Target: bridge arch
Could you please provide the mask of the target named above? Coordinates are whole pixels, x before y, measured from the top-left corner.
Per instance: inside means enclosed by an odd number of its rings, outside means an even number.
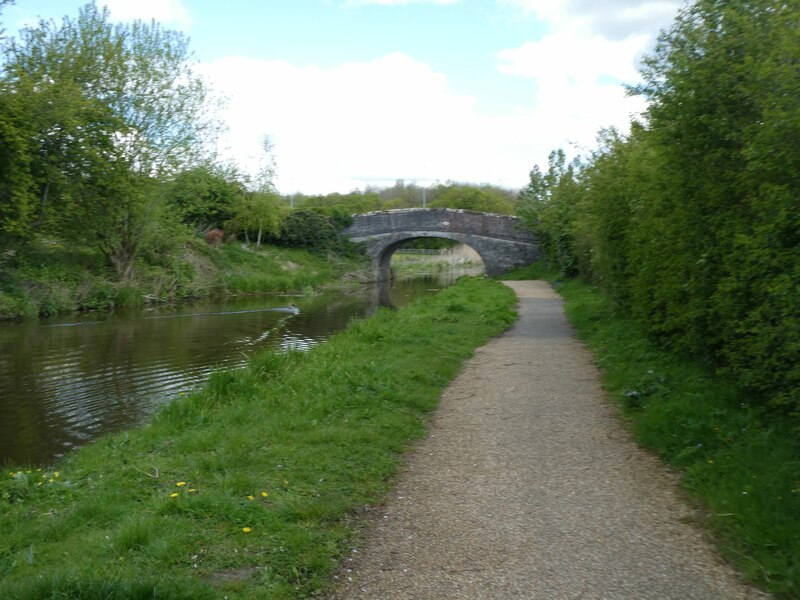
[[[378,272],[385,275],[390,273],[391,261],[395,251],[405,246],[407,242],[424,238],[443,238],[453,240],[462,243],[476,251],[480,257],[484,264],[484,268],[486,268],[486,259],[480,248],[476,246],[476,242],[466,235],[433,233],[426,235],[420,235],[416,234],[409,237],[398,236],[391,239],[387,239],[385,245],[381,248],[374,248],[373,251],[378,253],[375,266]],[[378,277],[379,281],[387,277]]]
[[[393,253],[407,241],[427,237],[434,237],[450,239],[466,244],[475,250],[483,261],[487,276],[494,276],[516,267],[523,266],[538,258],[538,245],[534,236],[523,229],[518,218],[509,216],[456,209],[401,209],[354,215],[352,224],[342,233],[354,242],[364,243],[368,254],[372,260],[375,277],[379,281],[391,278],[390,264]]]

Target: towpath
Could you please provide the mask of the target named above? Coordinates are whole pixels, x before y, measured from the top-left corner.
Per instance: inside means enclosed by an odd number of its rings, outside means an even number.
[[[478,350],[444,394],[427,436],[408,459],[393,494],[371,519],[365,545],[351,555],[336,599],[404,600],[493,599],[622,599],[729,600],[767,597],[740,583],[732,570],[719,559],[700,531],[688,521],[692,514],[676,489],[676,478],[632,442],[613,408],[604,398],[592,359],[565,320],[561,300],[545,282],[507,282],[519,296],[520,319],[511,330]]]

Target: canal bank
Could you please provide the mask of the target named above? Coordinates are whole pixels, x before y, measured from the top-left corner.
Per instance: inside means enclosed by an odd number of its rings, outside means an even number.
[[[120,278],[112,273],[99,255],[87,248],[65,247],[50,240],[41,239],[23,251],[8,251],[0,255],[0,323],[5,320],[44,318],[80,311],[111,311],[123,308],[160,305],[202,298],[220,298],[240,295],[278,293],[328,284],[348,272],[368,268],[361,257],[330,254],[323,255],[296,248],[283,248],[264,245],[260,247],[236,243],[212,246],[197,238],[186,240],[175,254],[155,256],[139,262],[130,277]]]
[[[421,302],[397,311],[384,310],[345,329],[309,352],[259,353],[245,368],[213,374],[204,388],[164,406],[147,426],[106,437],[69,455],[54,468],[4,470],[0,476],[0,598],[78,597],[87,599],[144,598],[295,598],[311,596],[326,588],[340,560],[350,554],[351,516],[362,506],[379,502],[388,490],[401,453],[425,432],[425,418],[470,353],[514,322],[514,295],[504,285],[481,278],[467,278]]]
[[[345,329],[350,321],[372,315],[383,301],[399,308],[451,284],[464,271],[450,270],[387,282],[382,293],[374,286],[360,284],[306,294],[254,296],[76,315],[42,321],[0,324],[0,464],[45,465],[105,434],[136,426],[146,421],[162,405],[187,394],[204,383],[212,371],[242,367],[253,354],[267,350],[309,350],[335,332]],[[299,307],[299,313],[285,311],[291,302]]]
[[[754,599],[765,595],[740,583],[735,572],[718,557],[701,530],[688,522],[693,513],[676,489],[677,479],[633,443],[613,406],[606,402],[592,358],[564,320],[562,301],[545,282],[509,282],[519,296],[520,319],[513,329],[478,350],[443,396],[431,424],[429,435],[415,448],[387,502],[374,510],[364,545],[355,549],[339,576],[343,583],[336,599],[467,598],[471,599],[652,598],[681,600]]]
[[[380,306],[401,307],[453,283],[460,276],[479,274],[483,269],[479,256],[463,246],[425,256],[402,256],[392,262],[397,266],[397,278],[380,284],[360,283],[367,273],[355,270],[336,280],[345,267],[363,266],[360,262],[312,255],[305,251],[264,247],[260,250],[231,245],[214,248],[203,245],[192,259],[196,282],[206,295],[216,289],[215,297],[120,307],[74,313],[70,315],[20,321],[0,321],[0,467],[6,464],[45,465],[103,435],[144,423],[158,407],[202,385],[212,371],[241,367],[254,353],[264,350],[306,350],[325,340],[332,333],[344,329],[351,320],[372,315]],[[301,307],[298,313],[284,311],[291,302]]]

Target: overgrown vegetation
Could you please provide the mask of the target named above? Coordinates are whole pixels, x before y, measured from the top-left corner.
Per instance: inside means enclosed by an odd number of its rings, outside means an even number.
[[[599,149],[568,164],[562,151],[552,153],[548,170],[533,169],[529,186],[520,194],[520,213],[540,236],[545,255],[565,275],[579,275],[607,290],[621,314],[629,314],[662,346],[697,357],[750,394],[750,404],[771,407],[778,417],[792,415],[800,426],[800,203],[800,40],[800,4],[773,0],[699,0],[681,10],[675,24],[660,37],[655,52],[644,61],[644,83],[630,90],[650,101],[642,122],[634,124],[627,138],[611,130],[601,133]]]
[[[245,369],[214,374],[204,389],[164,407],[147,427],[109,437],[77,451],[54,467],[40,470],[20,468],[2,472],[0,482],[0,597],[17,600],[60,597],[103,598],[295,598],[316,595],[349,549],[348,515],[362,506],[379,500],[390,484],[399,453],[424,432],[424,418],[472,350],[513,323],[514,293],[501,284],[481,278],[466,278],[433,297],[401,311],[381,311],[367,321],[359,321],[308,353],[267,353],[254,357]]]
[[[757,397],[732,385],[728,378],[714,373],[706,365],[659,346],[649,338],[645,328],[632,318],[621,315],[611,297],[595,285],[573,279],[560,281],[558,272],[539,265],[508,275],[517,279],[542,278],[550,280],[565,300],[567,316],[595,354],[608,394],[620,405],[638,440],[683,473],[682,483],[699,507],[698,519],[715,532],[720,552],[739,567],[749,580],[755,581],[779,597],[796,598],[800,593],[800,450],[790,424],[776,419]]]

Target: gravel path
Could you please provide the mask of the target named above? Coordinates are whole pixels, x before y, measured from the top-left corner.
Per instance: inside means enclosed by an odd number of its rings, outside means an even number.
[[[751,599],[767,597],[739,583],[733,571],[719,560],[698,529],[686,522],[691,513],[676,491],[676,479],[633,444],[603,394],[591,356],[576,339],[564,318],[561,300],[544,281],[507,282],[519,295],[520,319],[513,329],[479,349],[447,390],[431,424],[430,434],[409,458],[392,495],[372,521],[364,548],[355,553],[340,577],[345,582],[335,598],[342,599],[648,599]]]

